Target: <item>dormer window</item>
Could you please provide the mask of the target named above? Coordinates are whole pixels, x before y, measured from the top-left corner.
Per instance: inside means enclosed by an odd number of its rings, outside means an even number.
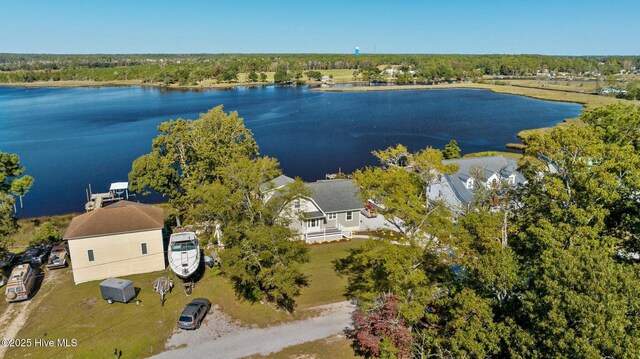
[[[473,189],[475,185],[475,180],[473,178],[469,178],[466,182],[467,183],[465,185],[467,189]]]
[[[488,189],[495,188],[499,188],[500,184],[500,177],[498,173],[495,173],[492,175],[487,179],[486,186]]]
[[[299,200],[294,200],[294,209],[296,210],[300,210],[301,206],[300,200],[298,199]]]

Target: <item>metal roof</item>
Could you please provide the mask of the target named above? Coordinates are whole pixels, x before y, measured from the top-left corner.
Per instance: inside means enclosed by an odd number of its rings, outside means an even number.
[[[109,190],[109,191],[120,190],[127,190],[128,188],[128,182],[114,182],[116,183],[111,183]]]
[[[448,164],[455,163],[459,165],[458,171],[454,174],[444,175],[445,179],[450,185],[458,199],[465,205],[473,201],[475,195],[475,191],[466,187],[466,181],[471,177],[471,173],[474,168],[480,169],[485,181],[494,174],[498,173],[501,177],[506,178],[513,174],[515,177],[515,182],[517,185],[526,181],[521,172],[517,171],[517,160],[500,155],[495,156],[478,157],[447,160],[443,161],[444,164]]]
[[[471,177],[472,168],[479,168],[482,172],[485,178],[486,179],[495,173],[499,173],[502,177],[507,177],[511,174],[517,172],[517,161],[511,158],[499,155],[495,156],[480,157],[445,160],[442,162],[445,164],[455,163],[459,165],[459,169],[453,176],[457,176],[465,180]],[[523,181],[524,177],[520,176]]]

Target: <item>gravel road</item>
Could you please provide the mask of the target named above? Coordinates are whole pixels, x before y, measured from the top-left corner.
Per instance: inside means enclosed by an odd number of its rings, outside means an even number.
[[[228,317],[214,308],[207,316],[208,320],[202,324],[200,329],[193,331],[177,331],[167,342],[167,351],[152,358],[218,358],[222,359],[233,358],[239,358],[255,354],[266,355],[270,353],[279,351],[287,347],[328,337],[340,333],[350,325],[350,315],[355,307],[349,302],[341,302],[318,307],[322,311],[319,316],[265,328],[245,328],[231,322]]]

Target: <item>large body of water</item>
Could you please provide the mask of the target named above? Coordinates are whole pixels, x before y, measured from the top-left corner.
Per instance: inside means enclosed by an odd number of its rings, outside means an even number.
[[[106,191],[111,182],[126,181],[133,159],[150,151],[151,140],[157,135],[156,127],[160,122],[178,118],[193,118],[222,103],[227,111],[236,110],[254,133],[262,154],[278,158],[285,173],[311,181],[324,178],[325,174],[339,171],[348,172],[376,162],[370,151],[401,143],[416,151],[429,145],[441,148],[451,139],[456,139],[464,153],[487,150],[504,150],[506,142],[516,142],[516,133],[523,129],[555,125],[563,119],[578,116],[582,107],[576,104],[544,101],[481,90],[445,90],[346,92],[337,93],[313,92],[304,87],[237,88],[229,90],[187,91],[173,91],[141,87],[66,88],[14,88],[0,87],[0,151],[19,154],[28,174],[35,176],[35,184],[24,199],[26,216],[50,215],[84,210],[85,190],[90,183],[95,192]]]

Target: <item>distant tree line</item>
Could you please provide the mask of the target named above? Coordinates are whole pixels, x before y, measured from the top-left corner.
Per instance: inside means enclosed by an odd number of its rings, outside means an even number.
[[[534,75],[539,71],[564,72],[575,75],[588,72],[604,75],[618,74],[621,70],[631,71],[635,68],[640,68],[640,56],[581,57],[528,55],[394,55],[388,54],[355,56],[343,54],[226,54],[212,55],[202,54],[180,55],[173,54],[107,55],[48,55],[26,54],[0,54],[0,82],[23,82],[73,80],[82,81],[109,81],[138,80],[155,83],[193,85],[205,80],[214,80],[218,82],[236,82],[240,73],[251,74],[249,81],[267,80],[261,74],[269,72],[282,74],[281,83],[303,82],[305,72],[338,69],[355,69],[354,80],[383,81],[379,66],[395,66],[391,78],[397,83],[449,81],[459,79],[472,79],[483,75],[502,76],[521,76]]]

